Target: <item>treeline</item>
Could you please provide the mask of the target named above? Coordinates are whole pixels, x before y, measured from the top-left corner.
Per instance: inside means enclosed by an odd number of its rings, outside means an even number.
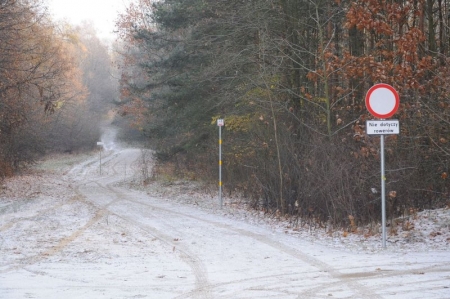
[[[11,175],[20,168],[34,162],[39,156],[50,151],[69,152],[94,146],[100,135],[99,125],[108,109],[108,104],[114,99],[117,86],[111,79],[111,59],[106,47],[99,40],[89,24],[75,28],[65,24],[56,24],[50,19],[43,1],[0,0],[0,178]]]
[[[386,136],[386,183],[389,215],[393,217],[415,209],[440,207],[449,203],[449,107],[450,1],[440,0],[335,0],[182,0],[149,1],[141,0],[130,6],[119,22],[120,33],[127,46],[123,51],[123,69],[121,81],[122,115],[133,115],[135,124],[149,136],[158,150],[157,157],[162,161],[170,161],[180,173],[190,173],[216,184],[217,170],[217,118],[225,118],[223,137],[225,190],[230,193],[237,192],[248,197],[254,207],[283,214],[296,214],[344,225],[349,217],[363,224],[380,218],[380,167],[379,138],[365,134],[365,121],[372,118],[364,104],[366,91],[377,82],[391,84],[400,94],[400,108],[394,117],[400,121],[401,134]]]

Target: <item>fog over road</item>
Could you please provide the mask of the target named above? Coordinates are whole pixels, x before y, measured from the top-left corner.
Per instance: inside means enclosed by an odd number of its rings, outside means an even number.
[[[169,198],[154,197],[147,192],[130,188],[129,180],[140,175],[142,150],[137,149],[124,149],[110,152],[102,157],[102,174],[99,173],[98,156],[91,157],[73,167],[62,176],[44,176],[37,196],[12,204],[0,206],[0,298],[181,298],[300,298],[450,298],[450,250],[430,251],[398,251],[358,252],[330,247],[320,242],[314,242],[228,217],[221,214],[174,202]]]

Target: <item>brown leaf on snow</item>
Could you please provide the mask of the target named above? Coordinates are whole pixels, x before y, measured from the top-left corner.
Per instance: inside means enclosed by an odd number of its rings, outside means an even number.
[[[433,238],[439,235],[441,235],[441,233],[439,232],[431,232],[430,235],[430,237],[434,237]]]

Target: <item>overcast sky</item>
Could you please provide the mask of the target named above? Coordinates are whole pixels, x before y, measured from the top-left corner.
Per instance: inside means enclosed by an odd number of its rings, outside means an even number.
[[[91,20],[93,21],[100,38],[106,38],[113,39],[114,37],[112,32],[115,28],[115,22],[119,12],[123,12],[131,0],[47,0],[48,6],[51,14],[54,18],[54,20],[66,19],[70,23],[76,25],[85,20]]]

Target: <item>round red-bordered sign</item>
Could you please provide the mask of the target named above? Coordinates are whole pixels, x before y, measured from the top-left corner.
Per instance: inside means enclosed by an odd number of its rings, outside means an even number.
[[[385,119],[390,117],[394,115],[398,109],[400,103],[399,96],[396,90],[391,86],[387,84],[382,83],[372,86],[367,92],[365,100],[366,106],[370,113],[374,116],[378,118]]]

